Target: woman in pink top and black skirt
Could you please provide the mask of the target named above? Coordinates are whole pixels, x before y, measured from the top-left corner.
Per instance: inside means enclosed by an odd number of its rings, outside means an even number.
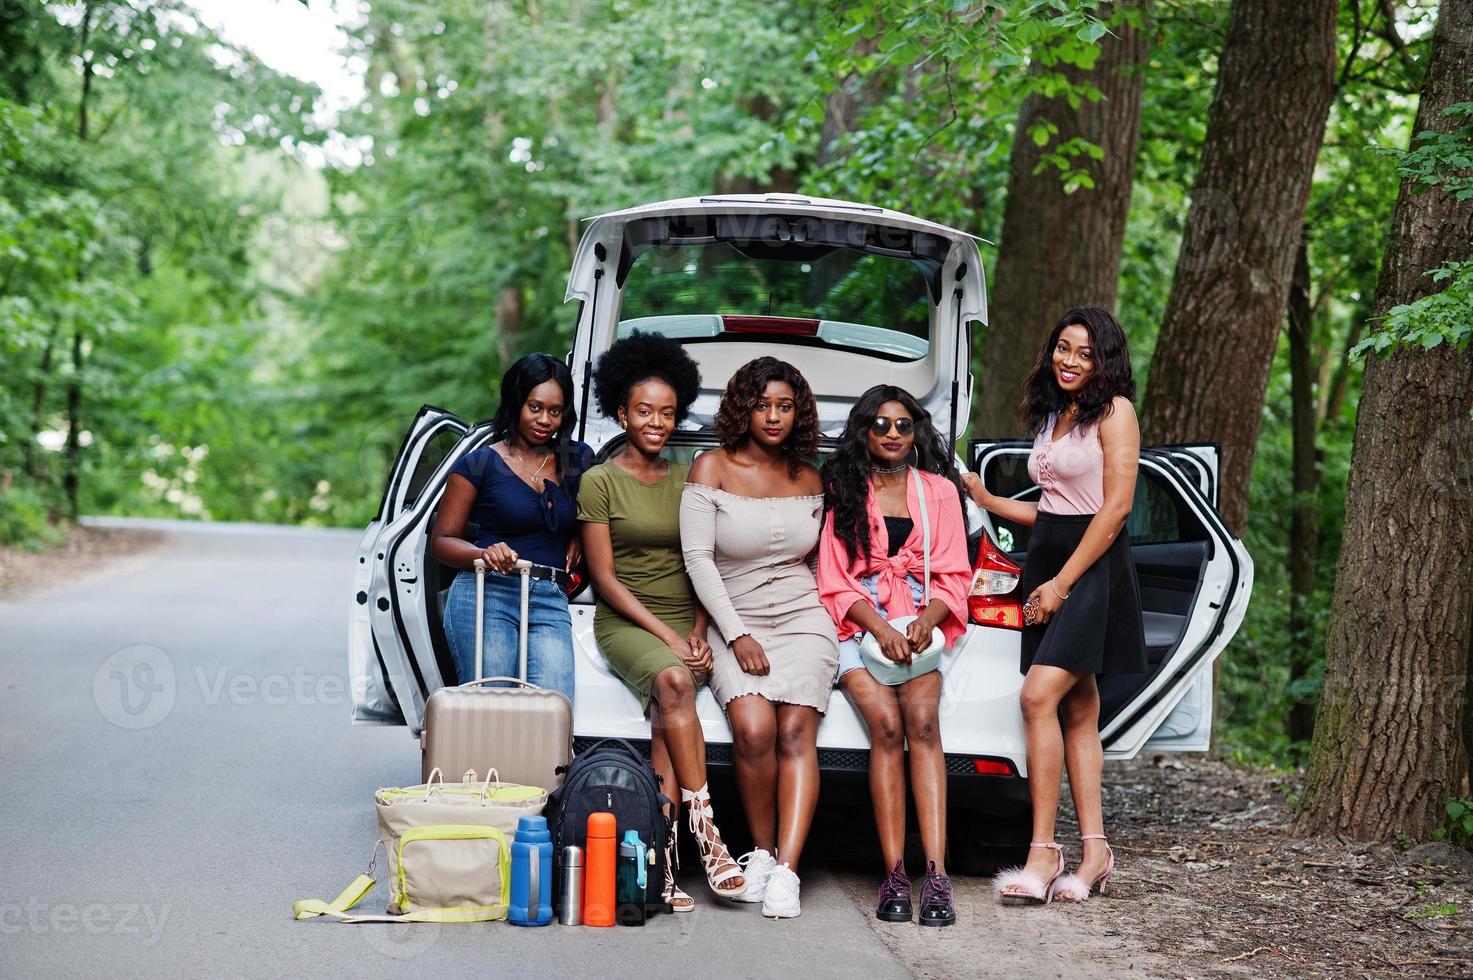
[[[1028,864],[999,875],[994,886],[1005,903],[1046,903],[1055,898],[1081,901],[1106,887],[1115,861],[1104,834],[1100,795],[1102,761],[1097,675],[1147,671],[1139,591],[1124,526],[1132,507],[1141,439],[1132,400],[1135,390],[1124,331],[1109,313],[1095,306],[1070,309],[1053,330],[1025,384],[1022,410],[1036,438],[1027,469],[1043,493],[1038,505],[992,495],[973,473],[963,480],[980,507],[1033,528],[1019,588],[1029,596],[1024,609],[1021,667],[1026,676],[1020,697],[1026,731],[1030,794],[1033,806],[1033,834]],[[1083,857],[1074,874],[1065,875],[1062,848],[1053,841],[1061,773],[1066,765],[1081,831]]]

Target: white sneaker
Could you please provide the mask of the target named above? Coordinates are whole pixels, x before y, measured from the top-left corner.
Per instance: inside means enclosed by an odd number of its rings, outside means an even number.
[[[795,918],[801,914],[799,895],[800,878],[785,863],[776,865],[767,876],[762,911],[763,916],[773,918]]]
[[[738,864],[742,867],[746,883],[746,890],[734,901],[746,903],[757,903],[763,901],[769,876],[776,866],[775,857],[764,849],[757,848],[738,858]]]

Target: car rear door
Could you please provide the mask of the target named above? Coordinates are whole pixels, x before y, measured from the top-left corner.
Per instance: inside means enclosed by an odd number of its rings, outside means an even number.
[[[1203,491],[1217,485],[1215,447],[1171,447],[1142,449],[1134,506],[1126,527],[1140,587],[1149,667],[1143,674],[1107,675],[1101,678],[1101,738],[1108,757],[1128,758],[1146,746],[1176,749],[1205,749],[1211,737],[1212,664],[1236,631],[1245,612],[1252,582],[1252,560],[1238,539],[1228,530]],[[1019,440],[975,440],[970,447],[972,466],[994,493],[1036,502],[1041,492],[1027,474],[1026,461],[1033,444]],[[1026,560],[1030,528],[988,513],[987,518],[1000,547],[1021,563]]]
[[[412,688],[412,672],[399,647],[387,641],[394,636],[383,616],[392,609],[384,566],[387,555],[383,545],[386,528],[419,497],[435,469],[466,432],[468,425],[449,411],[426,404],[414,416],[387,475],[378,511],[360,539],[353,565],[353,601],[350,607],[349,640],[349,674],[354,724],[405,725],[404,697]]]
[[[972,391],[969,340],[973,325],[987,320],[986,285],[977,240],[963,232],[875,206],[790,196],[728,196],[659,202],[592,218],[575,252],[566,298],[581,303],[570,356],[581,434],[596,450],[618,435],[617,427],[588,410],[592,368],[602,351],[636,329],[677,339],[700,366],[703,383],[685,428],[710,428],[726,382],[741,365],[758,356],[776,355],[798,367],[814,392],[822,434],[837,436],[856,397],[877,382],[904,387],[926,407],[942,430],[955,437],[968,416]]]
[[[375,557],[374,583],[377,597],[371,609],[375,636],[386,651],[393,651],[388,660],[404,664],[403,689],[396,686],[407,726],[416,734],[422,730],[424,703],[433,691],[457,682],[451,654],[445,639],[442,621],[445,594],[458,570],[442,565],[429,554],[429,539],[433,521],[454,464],[466,454],[492,442],[490,421],[474,424],[454,441],[434,465],[422,464],[425,474],[417,493],[384,528]]]

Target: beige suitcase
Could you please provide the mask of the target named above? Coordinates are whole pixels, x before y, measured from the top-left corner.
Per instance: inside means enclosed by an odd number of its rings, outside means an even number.
[[[527,683],[529,563],[520,560],[521,595],[518,678],[482,678],[485,564],[477,559],[476,681],[434,691],[426,701],[424,727],[421,736],[423,783],[437,767],[448,782],[465,781],[480,782],[494,769],[501,782],[523,784],[551,791],[564,780],[557,768],[566,766],[572,758],[572,706],[565,694]],[[497,682],[519,685],[515,687],[491,687],[486,685]]]

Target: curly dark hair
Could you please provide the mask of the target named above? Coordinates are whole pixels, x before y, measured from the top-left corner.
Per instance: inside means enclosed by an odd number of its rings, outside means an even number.
[[[792,387],[795,397],[795,416],[793,429],[781,447],[787,461],[790,478],[796,478],[804,462],[818,451],[819,425],[816,403],[810,387],[803,375],[792,364],[770,356],[762,356],[746,363],[733,374],[723,393],[715,420],[716,433],[723,448],[732,452],[749,438],[751,417],[767,385],[772,382],[785,382]]]
[[[662,335],[635,330],[626,337],[616,341],[598,359],[594,369],[593,392],[597,406],[605,417],[616,419],[620,408],[626,406],[630,391],[638,384],[649,379],[657,379],[669,384],[676,394],[676,424],[685,420],[691,404],[699,393],[701,379],[698,366],[678,342]]]
[[[1069,309],[1052,330],[1024,384],[1024,396],[1019,408],[1031,437],[1041,431],[1050,417],[1068,407],[1070,399],[1059,386],[1052,367],[1053,353],[1063,329],[1071,325],[1082,325],[1089,334],[1093,372],[1078,398],[1079,413],[1075,423],[1076,431],[1105,417],[1111,412],[1113,398],[1118,395],[1133,401],[1136,391],[1126,337],[1121,326],[1109,312],[1099,307],[1085,306]]]
[[[915,466],[919,469],[946,477],[956,487],[959,497],[963,493],[953,453],[927,411],[910,393],[894,385],[882,384],[870,388],[859,397],[849,414],[836,448],[822,468],[826,518],[831,521],[836,535],[848,550],[851,560],[868,554],[870,543],[868,508],[871,466],[867,440],[868,428],[885,402],[896,401],[903,406],[915,422],[914,437]]]

